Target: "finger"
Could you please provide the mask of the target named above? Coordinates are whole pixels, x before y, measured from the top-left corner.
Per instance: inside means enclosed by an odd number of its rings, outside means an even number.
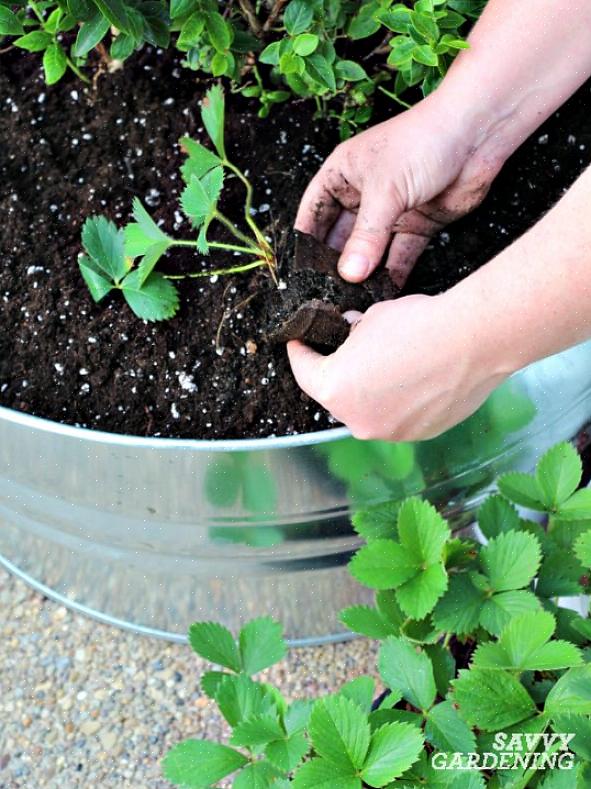
[[[297,339],[287,343],[287,350],[290,363],[295,379],[302,390],[316,401],[321,403],[321,394],[326,374],[326,357],[318,353]]]
[[[343,250],[338,266],[341,276],[351,282],[360,282],[367,278],[380,263],[392,234],[392,228],[401,212],[396,203],[389,199],[387,190],[381,189],[379,183],[365,189],[362,195],[356,222]]]
[[[356,219],[356,214],[351,211],[343,209],[329,232],[326,240],[328,245],[340,252],[342,251],[354,227]]]
[[[419,257],[430,242],[431,238],[424,236],[411,233],[399,233],[395,235],[390,247],[387,258],[386,267],[394,284],[399,288],[403,288],[415,265]]]
[[[343,317],[347,322],[353,326],[359,322],[363,316],[362,312],[355,310],[349,310],[343,313]]]
[[[324,241],[329,231],[337,219],[341,211],[341,205],[330,192],[323,172],[321,169],[308,185],[301,200],[295,222],[295,228],[301,232],[310,234],[320,241]]]

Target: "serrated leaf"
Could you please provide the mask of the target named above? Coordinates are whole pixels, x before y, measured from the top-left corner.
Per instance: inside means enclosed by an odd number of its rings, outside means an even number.
[[[183,211],[196,227],[204,224],[214,211],[220,196],[223,183],[223,167],[215,167],[200,179],[193,177],[182,193],[180,200]]]
[[[178,292],[174,284],[156,271],[151,274],[142,283],[142,272],[138,269],[129,273],[120,287],[129,306],[138,318],[151,322],[170,319],[175,315],[179,307],[179,299]]]
[[[493,539],[480,551],[480,563],[490,582],[492,589],[497,592],[519,589],[529,584],[535,575],[541,560],[541,551],[539,543],[533,535],[522,532],[506,532]]]
[[[404,698],[414,706],[422,710],[428,710],[435,700],[436,690],[432,664],[429,657],[424,651],[417,648],[405,639],[391,636],[382,645],[379,652],[378,662],[379,672],[386,686],[401,693]]]
[[[193,740],[189,739],[172,748],[163,760],[163,769],[165,777],[174,784],[186,787],[204,788],[216,783],[248,763],[247,757],[237,751],[221,744],[205,740]]]
[[[367,541],[378,539],[396,539],[398,535],[397,530],[397,520],[400,507],[400,502],[395,501],[373,506],[355,513],[352,518],[352,523],[355,531]]]
[[[538,599],[532,592],[525,590],[516,590],[499,593],[486,600],[482,606],[480,614],[480,624],[491,634],[498,636],[513,617],[526,612],[534,612],[540,610],[540,603]]]
[[[147,249],[137,268],[137,283],[141,289],[153,271],[158,262],[169,246],[168,241],[154,243]]]
[[[492,539],[505,532],[513,530],[517,531],[520,527],[520,520],[518,512],[512,504],[500,495],[493,495],[488,497],[478,511],[477,517],[479,526],[484,535],[488,540]]]
[[[347,627],[354,632],[371,638],[382,639],[390,635],[396,635],[399,630],[396,626],[385,620],[381,613],[377,610],[368,606],[359,605],[342,610],[339,615],[340,621]]]
[[[454,700],[458,703],[461,717],[469,724],[485,731],[499,731],[528,718],[536,712],[535,703],[515,676],[506,672],[474,668],[469,670],[460,670],[458,679],[452,682]]]
[[[249,748],[266,745],[271,742],[284,738],[285,734],[278,720],[276,715],[270,714],[251,717],[242,721],[234,728],[230,741],[231,745],[248,747]]]
[[[511,472],[501,476],[497,482],[498,487],[501,493],[512,502],[533,510],[540,511],[544,511],[545,508],[542,502],[542,493],[539,487],[537,480],[531,475],[519,472]]]
[[[255,682],[243,674],[228,674],[221,681],[216,689],[215,699],[218,704],[220,711],[230,726],[235,727],[242,721],[265,714],[276,708],[274,700],[265,687],[259,683]]]
[[[462,635],[473,632],[478,626],[482,607],[485,599],[484,593],[475,587],[468,572],[451,576],[448,590],[437,604],[432,615],[435,626],[441,630]]]
[[[4,5],[0,5],[0,36],[21,36],[24,32],[23,27],[16,14]]]
[[[344,774],[340,773],[333,763],[321,758],[314,758],[304,764],[297,770],[293,782],[294,789],[362,789],[361,779],[354,775]]]
[[[339,694],[353,701],[367,714],[371,711],[372,706],[375,693],[375,682],[373,678],[369,676],[360,676],[344,684],[339,690]]]
[[[574,493],[580,483],[582,475],[582,464],[581,459],[572,445],[565,442],[556,445],[546,452],[537,465],[536,472],[536,480],[542,496],[541,500],[548,509],[556,509]]]
[[[313,706],[312,700],[295,700],[288,708],[284,715],[284,723],[286,730],[289,735],[303,731],[308,725]]]
[[[31,52],[36,52],[45,50],[52,40],[52,36],[44,31],[38,30],[34,30],[12,41],[13,45]]]
[[[218,671],[207,671],[201,676],[200,683],[201,688],[205,694],[211,699],[215,699],[217,691],[221,683],[226,676],[230,676],[227,673]]]
[[[438,563],[428,567],[400,586],[396,592],[397,600],[404,613],[414,619],[422,619],[433,610],[434,606],[447,589],[448,579],[443,563]]]
[[[192,177],[201,178],[213,168],[222,164],[221,159],[214,153],[196,141],[185,135],[179,142],[182,151],[188,155],[187,159],[181,167],[181,172],[186,183],[190,182]]]
[[[565,641],[550,641],[556,625],[554,617],[546,611],[537,611],[514,617],[503,630],[497,643],[491,642],[480,644],[473,656],[473,665],[480,668],[541,671],[562,669],[578,665],[582,662],[581,653],[575,646]]]
[[[414,726],[404,723],[395,722],[386,724],[373,732],[365,765],[362,771],[361,775],[366,784],[372,787],[382,787],[403,774],[413,764],[417,761],[423,748],[423,737],[421,731]]]
[[[275,781],[280,778],[280,773],[270,762],[258,761],[248,765],[238,773],[232,784],[232,789],[269,789],[272,787],[274,789],[278,786]]]
[[[113,282],[118,283],[126,275],[128,268],[124,254],[124,239],[122,231],[117,228],[114,223],[102,216],[89,217],[83,225],[82,234],[82,243],[89,257],[93,260],[97,267],[105,273]]]
[[[406,551],[396,542],[389,540],[374,540],[359,550],[352,559],[349,565],[350,572],[360,582],[373,589],[390,589],[395,588],[416,574],[416,563],[413,557],[409,557]]]
[[[265,753],[267,757],[276,767],[284,772],[292,772],[307,754],[310,748],[308,741],[303,733],[297,732],[289,737],[271,742],[266,748]]]
[[[546,698],[545,711],[549,716],[568,714],[578,714],[591,715],[591,663],[583,666],[570,669],[560,677]]]
[[[456,674],[456,662],[451,652],[440,643],[426,645],[424,649],[431,661],[436,685],[438,693],[442,698],[446,698],[449,688],[449,684]]]
[[[577,491],[565,502],[560,506],[557,514],[560,521],[580,521],[591,520],[591,488],[583,488]]]
[[[47,85],[52,85],[59,81],[64,74],[67,68],[67,62],[65,52],[59,43],[54,42],[47,47],[44,53],[43,60],[43,65],[45,76],[45,81]]]
[[[353,774],[363,766],[370,741],[370,730],[367,717],[355,702],[342,696],[333,696],[316,702],[311,715],[309,731],[315,751],[322,757],[333,764],[341,771]]]
[[[109,29],[110,25],[109,20],[98,10],[91,19],[80,26],[72,52],[77,57],[83,57],[99,43],[104,37]]]
[[[577,540],[574,547],[576,556],[585,568],[591,568],[591,529],[580,536]]]
[[[217,622],[199,622],[191,625],[189,632],[189,643],[194,652],[207,660],[230,669],[235,672],[240,672],[242,668],[242,662],[239,650],[233,636],[229,630]]]
[[[283,659],[286,654],[286,646],[283,636],[283,629],[281,624],[268,617],[261,617],[251,621],[242,628],[239,636],[240,652],[243,671],[249,675],[255,674]]]
[[[216,150],[221,158],[225,160],[224,132],[225,104],[223,89],[219,85],[215,85],[207,91],[206,95],[202,101],[201,116],[208,134]]]
[[[425,563],[432,564],[441,561],[444,544],[450,536],[450,531],[446,522],[433,506],[429,503],[416,497],[412,497],[404,501],[400,507],[398,515],[398,533],[400,543],[415,557],[417,564]]]
[[[106,276],[90,257],[83,255],[78,261],[81,274],[95,302],[98,302],[112,290],[114,286],[112,280]]]
[[[473,732],[464,720],[462,720],[452,702],[448,700],[435,705],[428,713],[425,729],[425,737],[438,750],[444,752],[454,752],[471,753],[476,751],[476,739]]]
[[[554,716],[553,723],[553,728],[556,733],[572,733],[576,735],[569,745],[569,749],[583,759],[591,760],[591,718],[585,715],[561,714]]]

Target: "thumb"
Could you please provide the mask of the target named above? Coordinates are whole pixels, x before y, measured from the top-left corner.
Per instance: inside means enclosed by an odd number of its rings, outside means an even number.
[[[338,264],[339,273],[345,279],[351,282],[360,282],[367,278],[379,264],[391,239],[393,227],[402,211],[394,201],[389,199],[387,190],[376,184],[370,188],[366,186],[363,191],[355,225],[345,245]]]

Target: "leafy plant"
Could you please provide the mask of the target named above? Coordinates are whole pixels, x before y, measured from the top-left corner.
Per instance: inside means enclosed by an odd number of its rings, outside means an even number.
[[[279,625],[267,619],[255,620],[242,630],[237,643],[225,628],[205,622],[191,627],[190,642],[197,654],[224,667],[203,675],[202,690],[216,702],[233,731],[229,746],[192,739],[173,748],[164,760],[165,777],[182,786],[205,787],[234,774],[233,787],[317,789],[426,786],[442,789],[507,789],[585,787],[591,778],[591,620],[559,606],[558,595],[584,593],[591,560],[591,497],[587,488],[579,488],[582,472],[580,458],[570,444],[560,444],[544,454],[533,475],[508,473],[498,479],[499,493],[489,496],[476,514],[482,540],[454,537],[445,521],[432,506],[416,497],[357,513],[353,525],[367,542],[350,562],[353,576],[377,592],[375,607],[357,606],[342,611],[341,619],[351,630],[381,641],[377,667],[384,692],[377,700],[375,679],[360,675],[327,697],[288,704],[274,687],[253,680],[251,675],[281,658],[286,651]],[[474,762],[504,747],[509,756],[521,758],[476,770]],[[545,524],[526,519],[515,505],[545,513]],[[435,760],[453,755],[460,757],[454,769],[437,769]],[[573,759],[569,769],[557,769],[555,757],[566,752]],[[560,568],[554,557],[567,554],[571,559]],[[540,766],[531,757],[548,760]]]
[[[208,91],[202,105],[202,120],[216,152],[210,150],[188,136],[179,141],[188,158],[180,169],[186,186],[180,197],[180,205],[197,232],[197,239],[175,239],[164,232],[152,219],[138,198],[133,201],[134,221],[121,230],[103,216],[90,217],[84,224],[81,238],[86,253],[79,258],[80,270],[94,300],[98,302],[114,289],[120,290],[131,309],[138,317],[151,321],[167,319],[176,313],[179,303],[173,280],[227,275],[265,266],[275,280],[276,261],[272,248],[252,217],[253,187],[243,172],[227,158],[224,141],[224,93],[218,85]],[[235,252],[253,257],[253,261],[222,269],[211,269],[185,274],[163,274],[154,270],[162,257],[171,247],[193,247],[206,256],[212,248]],[[241,230],[221,212],[218,206],[226,173],[236,176],[245,186],[244,219],[251,236]],[[235,238],[232,242],[208,240],[208,232],[214,220]]]

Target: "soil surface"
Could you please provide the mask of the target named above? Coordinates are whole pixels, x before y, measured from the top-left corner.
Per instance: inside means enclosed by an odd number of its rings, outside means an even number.
[[[308,102],[280,106],[265,120],[257,119],[256,107],[235,96],[228,96],[227,143],[229,156],[248,173],[255,187],[256,219],[278,249],[282,284],[278,291],[264,271],[180,283],[180,312],[171,321],[149,325],[137,319],[116,293],[97,305],[92,300],[79,274],[80,228],[86,217],[103,212],[121,225],[130,219],[131,201],[136,194],[168,232],[189,239],[194,234],[178,208],[182,155],[177,140],[186,133],[206,143],[199,115],[199,100],[207,86],[180,66],[174,55],[146,50],[129,61],[123,71],[101,76],[93,90],[69,76],[51,89],[43,85],[38,56],[14,51],[0,55],[0,209],[4,224],[0,240],[0,404],[69,424],[141,435],[212,438],[281,435],[330,427],[332,419],[296,387],[277,330],[288,315],[308,301],[303,323],[312,326],[325,319],[325,303],[338,303],[342,309],[365,309],[376,299],[395,296],[381,274],[366,289],[343,284],[324,270],[315,272],[293,265],[294,240],[290,230],[300,197],[307,183],[339,139],[333,122],[315,119]],[[505,167],[482,207],[438,236],[423,256],[404,292],[436,293],[457,282],[517,237],[551,206],[588,163],[591,146],[590,85],[586,86],[528,141]],[[236,264],[236,258],[217,254],[208,260],[191,250],[175,249],[163,264],[172,274]],[[239,222],[242,193],[238,182],[229,180],[221,208]],[[329,345],[335,344],[347,329],[326,317],[336,333]]]

